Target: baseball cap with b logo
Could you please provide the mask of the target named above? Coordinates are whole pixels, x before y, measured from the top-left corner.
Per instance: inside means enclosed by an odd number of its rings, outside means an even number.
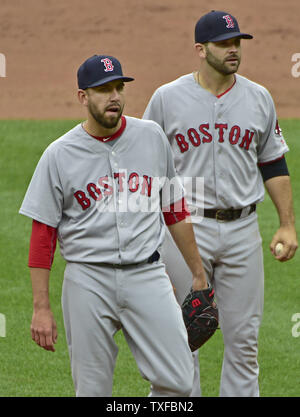
[[[86,60],[79,68],[77,73],[78,87],[80,89],[85,89],[98,86],[121,78],[124,82],[134,81],[134,78],[124,76],[122,70],[121,64],[115,57],[104,55],[94,55]]]
[[[241,33],[236,18],[230,14],[225,12],[213,10],[200,18],[196,24],[195,29],[195,42],[198,43],[212,42],[216,42],[229,39],[236,37],[247,39],[252,39],[253,36],[245,33]]]

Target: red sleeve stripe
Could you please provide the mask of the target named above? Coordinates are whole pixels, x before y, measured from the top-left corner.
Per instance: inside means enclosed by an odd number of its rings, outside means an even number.
[[[282,155],[282,156],[274,160],[260,163],[258,163],[258,166],[262,166],[271,164],[284,158],[284,155]]]
[[[51,270],[51,268],[53,261],[56,248],[57,238],[57,229],[37,221],[33,219],[32,226],[32,231],[31,235],[30,244],[28,266],[35,268],[42,268]]]
[[[162,210],[165,222],[167,226],[169,226],[177,223],[183,220],[187,217],[190,216],[190,211],[189,213],[184,197],[183,199],[176,202],[172,204],[168,207],[163,208]]]

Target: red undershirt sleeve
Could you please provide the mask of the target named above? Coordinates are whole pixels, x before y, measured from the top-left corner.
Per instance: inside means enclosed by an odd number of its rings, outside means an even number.
[[[42,268],[51,270],[51,268],[53,261],[56,248],[57,238],[57,229],[37,221],[33,219],[32,226],[32,231],[31,235],[30,244],[28,266],[35,268]]]
[[[162,210],[165,222],[167,226],[169,226],[179,222],[183,220],[187,217],[191,215],[187,207],[185,199],[183,197],[183,199],[176,202],[172,204],[168,207],[163,208]]]

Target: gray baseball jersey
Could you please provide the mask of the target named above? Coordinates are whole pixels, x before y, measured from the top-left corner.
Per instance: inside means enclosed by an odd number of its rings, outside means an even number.
[[[174,155],[176,169],[181,177],[188,176],[205,178],[204,187],[205,208],[242,208],[254,203],[262,202],[264,195],[264,185],[257,164],[275,160],[287,152],[288,148],[278,126],[273,100],[268,91],[262,86],[236,74],[236,82],[229,92],[218,98],[195,82],[193,74],[188,74],[158,88],[152,97],[142,118],[154,120],[159,123],[169,139]],[[198,205],[191,193],[187,188],[187,202],[193,206]]]
[[[183,198],[183,189],[176,175],[170,145],[160,126],[154,122],[140,120],[130,117],[123,117],[124,130],[120,129],[115,138],[104,138],[100,141],[89,135],[80,124],[51,144],[41,156],[19,212],[58,229],[58,235],[62,255],[67,262],[64,275],[62,302],[64,321],[76,396],[111,396],[114,371],[118,348],[113,337],[121,327],[143,377],[151,382],[151,396],[161,395],[157,391],[163,387],[163,396],[186,396],[191,390],[192,358],[180,307],[177,302],[163,263],[159,261],[145,262],[160,247],[164,237],[165,228],[161,209]]]
[[[200,86],[195,80],[193,74],[188,74],[157,89],[146,108],[144,118],[153,120],[159,123],[167,135],[173,151],[177,171],[185,186],[187,178],[203,179],[200,197],[198,187],[186,187],[186,198],[190,208],[200,208],[200,216],[192,216],[193,224],[197,243],[207,276],[215,288],[225,349],[221,377],[220,396],[259,396],[257,352],[257,338],[263,310],[263,290],[264,276],[261,240],[255,211],[249,215],[249,206],[264,199],[264,187],[261,175],[257,165],[274,161],[289,150],[280,131],[272,98],[265,88],[237,74],[233,87],[218,98]],[[177,299],[181,304],[192,283],[192,277],[184,261],[173,242],[168,232],[162,248],[162,256],[172,283],[176,290]],[[203,207],[209,209],[243,208],[241,219],[222,223],[214,219],[201,216]],[[194,352],[194,380],[192,396],[201,396],[198,355]],[[189,282],[182,281],[181,276],[189,276]]]
[[[126,116],[126,129],[113,145],[96,140],[87,133],[80,124],[52,143],[44,152],[37,166],[20,209],[20,213],[53,227],[58,228],[58,236],[61,253],[65,260],[71,262],[81,262],[123,264],[143,262],[161,245],[164,237],[164,222],[160,207],[160,195],[163,199],[163,208],[183,197],[183,189],[176,176],[170,145],[160,126],[152,121],[145,121]],[[173,191],[170,195],[170,183]]]

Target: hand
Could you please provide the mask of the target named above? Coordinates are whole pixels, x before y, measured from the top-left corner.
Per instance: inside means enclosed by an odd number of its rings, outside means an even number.
[[[272,240],[270,245],[270,249],[275,258],[281,262],[284,262],[291,259],[294,255],[298,247],[298,245],[295,227],[292,225],[287,226],[281,226],[275,234]],[[283,249],[280,255],[276,256],[275,251],[276,246],[279,242],[283,244]]]
[[[38,309],[34,311],[31,326],[31,335],[33,340],[41,347],[46,350],[50,351],[55,352],[54,344],[57,342],[57,330],[56,323],[53,316],[51,309]]]

